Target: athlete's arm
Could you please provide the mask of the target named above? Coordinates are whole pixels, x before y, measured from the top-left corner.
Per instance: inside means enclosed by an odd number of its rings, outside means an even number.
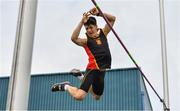
[[[84,23],[80,22],[73,32],[71,38],[72,41],[76,44],[80,46],[84,46],[85,45],[87,40],[82,38],[79,38],[79,36],[81,29],[83,25],[83,24]]]
[[[108,20],[111,25],[112,26],[113,26],[116,19],[116,17],[110,14],[104,13],[103,12],[104,15]],[[101,16],[102,16],[99,12],[97,8],[94,8],[89,11],[92,15]],[[109,28],[108,24],[106,24],[103,29],[103,31],[105,35],[106,36],[107,36],[111,29]]]
[[[89,14],[88,13],[84,13],[83,16],[82,20],[80,21],[78,25],[75,29],[72,34],[71,39],[74,43],[80,46],[84,46],[87,42],[87,39],[79,38],[79,35],[82,27],[84,23],[88,20]]]
[[[116,19],[116,17],[110,14],[104,13],[103,13],[108,20],[111,25],[112,26],[113,26]],[[109,24],[106,24],[103,29],[103,31],[106,37],[107,37],[107,36],[111,29],[110,28],[108,25]]]

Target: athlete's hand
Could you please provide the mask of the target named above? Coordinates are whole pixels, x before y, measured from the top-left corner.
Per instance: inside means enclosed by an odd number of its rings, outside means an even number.
[[[99,13],[98,9],[95,7],[93,8],[89,11],[92,15],[96,15],[96,17]]]
[[[89,18],[89,16],[92,14],[88,12],[85,12],[83,15],[82,22],[85,23],[86,23]]]

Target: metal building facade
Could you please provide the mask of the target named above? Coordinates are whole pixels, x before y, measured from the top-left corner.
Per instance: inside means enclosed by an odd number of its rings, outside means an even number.
[[[124,69],[116,69],[110,70],[106,73],[105,80],[105,88],[104,93],[102,97],[99,101],[97,101],[93,99],[91,94],[87,94],[89,95],[82,101],[78,101],[74,99],[66,92],[51,92],[51,85],[57,82],[60,82],[68,80],[69,81],[74,85],[78,87],[80,85],[80,81],[76,78],[67,73],[57,73],[47,74],[33,75],[31,78],[31,82],[29,100],[29,105],[28,109],[31,110],[152,110],[152,108],[146,88],[144,82],[141,75],[137,69],[135,68],[128,68]],[[4,110],[6,106],[7,93],[8,87],[8,79],[7,77],[5,78],[0,78],[0,110]]]
[[[0,78],[0,110],[5,110],[6,106],[7,96],[8,90],[8,86],[9,78],[7,77],[2,77],[4,78]]]

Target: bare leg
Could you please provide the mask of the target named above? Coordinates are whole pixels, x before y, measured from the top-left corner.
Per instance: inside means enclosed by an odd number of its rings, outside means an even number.
[[[84,90],[80,89],[77,88],[70,85],[70,82],[66,81],[65,82],[57,83],[53,85],[52,86],[51,88],[52,92],[61,91],[66,91],[67,90],[71,96],[78,100],[83,100],[87,94]]]
[[[79,89],[75,87],[68,85],[67,90],[71,96],[75,98],[77,100],[83,100],[87,94],[86,92],[81,89]]]

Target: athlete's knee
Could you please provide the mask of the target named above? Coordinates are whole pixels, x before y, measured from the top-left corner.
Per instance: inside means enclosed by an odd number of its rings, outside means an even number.
[[[74,96],[74,99],[81,101],[82,100],[85,98],[84,96],[77,94]]]
[[[94,99],[98,101],[99,99],[100,101],[101,96],[95,95],[94,94]]]
[[[79,89],[77,93],[75,94],[74,99],[79,100],[80,101],[84,99],[86,95],[86,92],[80,89]]]

